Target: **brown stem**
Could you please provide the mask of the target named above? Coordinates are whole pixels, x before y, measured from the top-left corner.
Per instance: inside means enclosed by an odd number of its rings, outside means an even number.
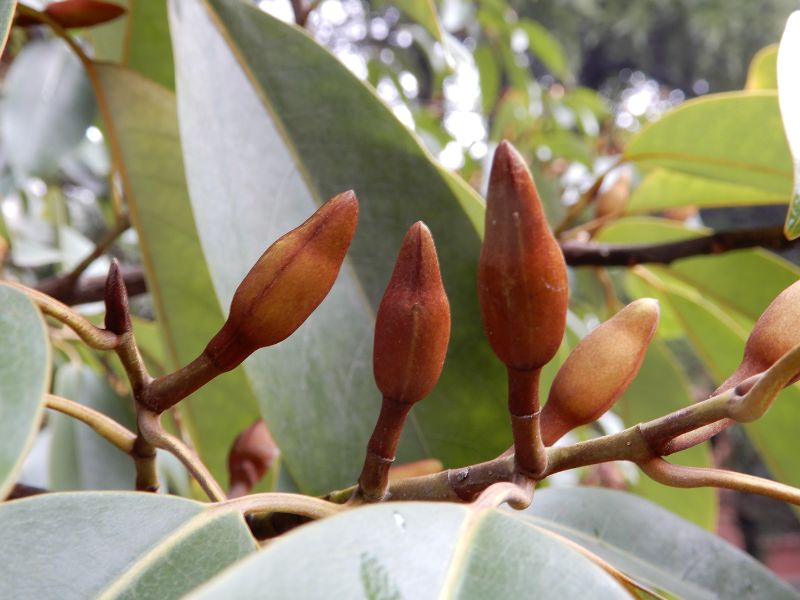
[[[403,426],[410,410],[413,405],[409,403],[403,403],[384,397],[382,403],[378,420],[368,443],[366,456],[359,480],[359,492],[357,496],[368,502],[380,501],[385,497],[389,484],[389,470],[394,461]]]
[[[782,226],[774,226],[749,229],[718,232],[705,236],[680,241],[656,244],[603,244],[570,240],[560,242],[567,264],[574,266],[631,266],[643,263],[669,264],[678,259],[701,255],[718,254],[734,250],[755,247],[779,249],[793,246],[796,242],[787,240],[784,235]]]
[[[132,455],[134,450],[135,434],[106,415],[74,401],[54,395],[50,394],[46,396],[46,408],[60,412],[78,420],[89,426],[98,434],[124,453]]]
[[[291,6],[293,11],[296,24],[301,27],[305,27],[311,9],[305,7],[302,0],[290,0]]]
[[[206,354],[202,353],[198,357],[188,364],[175,372],[157,378],[148,384],[137,399],[142,405],[153,411],[160,413],[175,405],[180,401],[222,373]]]
[[[547,467],[547,455],[540,429],[540,414],[539,389],[540,369],[528,371],[521,371],[508,367],[508,404],[511,420],[516,462],[520,470],[527,475],[535,477],[543,473]]]
[[[660,458],[654,458],[637,464],[646,475],[658,482],[669,486],[682,488],[715,487],[753,493],[783,501],[800,506],[800,490],[780,483],[758,477],[730,471],[712,468],[689,467],[672,464]]]
[[[52,297],[64,304],[71,306],[103,300],[106,280],[105,276],[82,277],[74,281],[68,286],[64,286],[64,275],[45,279],[36,284],[35,289]],[[148,292],[143,269],[139,266],[120,267],[122,276],[127,288],[129,296],[141,295]]]

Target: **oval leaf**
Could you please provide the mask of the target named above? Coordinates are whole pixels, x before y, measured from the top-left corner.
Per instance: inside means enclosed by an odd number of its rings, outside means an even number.
[[[190,193],[198,228],[221,305],[226,309],[241,279],[269,243],[305,220],[319,204],[343,190],[354,189],[360,200],[360,220],[348,261],[331,293],[303,326],[285,342],[256,353],[244,364],[288,469],[304,491],[319,493],[354,482],[363,459],[365,444],[377,416],[380,396],[371,377],[372,322],[404,233],[413,222],[423,219],[434,235],[453,317],[453,338],[439,387],[415,409],[397,459],[404,462],[432,455],[448,464],[468,464],[500,453],[510,440],[504,402],[496,400],[496,390],[503,385],[503,371],[492,357],[481,328],[475,283],[483,203],[464,183],[442,170],[372,91],[304,33],[238,0],[178,1],[171,2],[171,23],[177,68],[178,108]],[[308,444],[308,432],[314,432],[315,444]]]
[[[228,509],[206,509],[202,504],[174,497],[140,493],[111,492],[99,493],[82,492],[51,494],[0,504],[0,528],[7,543],[0,545],[0,562],[3,566],[3,576],[0,580],[0,596],[7,598],[52,598],[81,600],[87,598],[118,598],[166,600],[179,597],[257,548],[240,514]]]
[[[518,516],[495,510],[477,512],[474,508],[451,504],[419,503],[391,503],[359,509],[302,528],[274,542],[263,551],[226,572],[193,595],[193,600],[224,598],[232,600],[259,597],[266,590],[275,598],[419,599],[516,598],[558,599],[583,597],[588,589],[594,598],[630,598],[627,592],[606,573],[579,553]]]
[[[50,359],[50,350],[44,323],[38,310],[22,292],[0,284],[0,498],[4,498],[13,486],[22,463],[38,431],[43,411],[44,396],[49,387]]]
[[[756,599],[768,598],[777,600],[800,597],[797,593],[754,559],[716,536],[637,496],[599,488],[572,488],[539,490],[532,505],[524,512],[538,525],[571,539],[607,561],[637,581],[685,600],[710,600],[719,598]]]

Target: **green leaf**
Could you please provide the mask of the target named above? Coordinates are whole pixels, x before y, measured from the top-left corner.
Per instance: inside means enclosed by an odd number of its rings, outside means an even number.
[[[221,305],[227,308],[242,277],[271,242],[306,219],[324,200],[351,187],[360,199],[359,225],[346,265],[329,296],[298,332],[282,344],[256,352],[245,364],[266,419],[282,452],[283,463],[304,492],[318,493],[352,483],[361,467],[366,442],[377,417],[380,396],[371,377],[372,320],[393,266],[402,237],[413,222],[423,218],[434,233],[453,315],[453,332],[448,359],[437,390],[415,408],[400,449],[399,463],[431,455],[449,464],[469,464],[502,452],[510,440],[505,402],[496,398],[504,383],[504,371],[493,356],[483,335],[475,285],[484,204],[467,185],[438,167],[415,139],[379,100],[340,63],[305,34],[242,2],[216,0],[208,2],[172,2],[171,21],[177,65],[178,102],[183,148],[195,217]]]
[[[107,24],[92,28],[87,34],[92,41],[96,52],[95,58],[123,64],[168,88],[174,89],[174,68],[167,13],[167,0],[115,0],[115,3],[125,6],[128,10],[125,15]]]
[[[36,436],[43,412],[44,396],[49,387],[50,351],[44,323],[38,310],[23,293],[4,285],[0,285],[0,374],[0,497],[4,498],[13,486],[22,463]]]
[[[593,598],[630,598],[627,592],[606,573],[588,559],[520,516],[494,510],[479,512],[463,505],[428,503],[393,503],[359,509],[303,527],[269,545],[265,550],[233,567],[191,596],[192,600],[224,598],[232,600],[259,597],[267,590],[275,598],[419,599],[450,598],[456,599],[505,598],[580,598],[590,589]]]
[[[10,0],[3,3],[0,7],[0,54],[2,54],[6,44],[15,12],[16,6],[16,0]]]
[[[132,459],[114,447],[86,425],[67,415],[52,412],[48,424],[53,430],[50,448],[50,489],[57,491],[64,490],[77,490],[132,489],[135,479],[135,472]],[[54,393],[99,411],[130,429],[136,427],[131,400],[127,397],[118,395],[105,379],[86,366],[66,363],[57,370],[54,383]]]
[[[800,54],[800,11],[795,11],[789,18],[779,47],[777,63],[778,93],[783,126],[792,156],[794,181],[791,194],[790,205],[785,226],[785,231],[788,238],[793,239],[800,237],[800,75],[797,68],[797,61]]]
[[[121,154],[121,177],[130,214],[137,231],[148,280],[148,288],[153,296],[155,310],[165,338],[169,367],[174,369],[196,357],[222,324],[223,316],[216,299],[197,236],[183,172],[174,93],[130,70],[113,65],[97,65],[97,71],[112,120],[107,126],[110,136],[118,140]],[[226,454],[235,437],[259,416],[259,411],[243,372],[238,370],[218,378],[188,398],[181,406],[186,423],[200,456],[224,486],[227,479]]]
[[[662,416],[667,413],[691,405],[694,401],[687,378],[663,341],[653,340],[639,372],[623,396],[615,406],[614,411],[621,416],[626,426],[631,426]],[[640,473],[640,477],[634,488],[639,494],[708,529],[712,529],[716,526],[717,508],[717,495],[711,488],[679,489],[661,486]],[[675,461],[687,466],[704,467],[712,466],[710,445],[706,443],[687,450],[674,457]]]
[[[180,597],[229,565],[255,550],[256,545],[239,512],[228,509],[206,509],[202,504],[174,497],[140,493],[108,492],[99,493],[82,492],[50,494],[0,504],[0,528],[8,542],[0,545],[0,562],[3,566],[3,576],[0,580],[0,596],[7,598],[58,598],[62,600],[92,598],[118,598],[166,600]]]
[[[758,51],[753,58],[748,69],[747,78],[745,86],[745,90],[774,90],[778,88],[777,73],[777,60],[778,44],[771,44]]]
[[[695,206],[701,208],[777,204],[786,203],[786,196],[756,187],[724,181],[707,177],[693,175],[662,168],[656,168],[648,174],[633,192],[625,210],[627,214],[660,211],[687,206]]]
[[[437,11],[435,6],[433,0],[393,0],[393,4],[409,17],[423,27],[433,38],[441,43],[445,43]]]
[[[481,99],[484,113],[489,114],[497,101],[498,94],[500,87],[500,76],[499,67],[490,46],[486,44],[480,44],[476,49],[474,53],[474,59],[480,75]]]
[[[4,146],[9,149],[7,159],[18,179],[23,180],[29,176],[48,176],[54,174],[59,162],[84,139],[86,130],[93,120],[96,106],[90,83],[79,60],[60,38],[29,41],[15,58],[5,77],[0,130]]]
[[[757,188],[788,201],[791,193],[791,159],[782,130],[776,92],[770,91],[736,92],[710,95],[689,101],[666,113],[658,120],[645,126],[632,138],[623,155],[626,160],[640,163],[647,168],[660,167],[683,173]]]
[[[735,598],[739,600],[798,598],[798,594],[753,558],[725,542],[719,537],[683,520],[664,509],[630,494],[598,488],[573,488],[569,489],[549,489],[537,491],[533,504],[525,512],[537,525],[571,539],[607,561],[634,579],[652,588],[686,600],[710,600],[720,598]]]
[[[518,25],[528,36],[529,49],[536,57],[551,73],[563,81],[570,81],[572,77],[564,49],[556,37],[537,21],[530,19],[524,18],[519,21]]]

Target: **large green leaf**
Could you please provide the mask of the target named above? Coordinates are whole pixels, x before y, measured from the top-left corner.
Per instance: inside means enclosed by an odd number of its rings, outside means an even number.
[[[29,176],[48,176],[54,173],[59,162],[84,139],[86,130],[93,120],[96,107],[89,80],[79,60],[61,39],[46,39],[29,42],[15,58],[5,77],[0,122],[0,136],[7,151],[7,159],[17,177],[23,181]]]
[[[266,591],[275,598],[415,599],[552,598],[583,598],[590,589],[592,598],[630,598],[627,592],[604,571],[577,552],[519,516],[495,510],[479,512],[472,508],[453,504],[419,503],[392,503],[355,510],[302,528],[270,544],[265,550],[227,571],[190,597],[194,600],[224,598],[232,600],[261,597]]]
[[[176,368],[197,356],[222,324],[223,317],[217,302],[198,239],[183,173],[174,94],[131,70],[111,65],[97,65],[97,71],[112,121],[107,125],[111,138],[118,143],[122,181],[132,220],[136,228],[158,319],[165,337],[170,368]],[[196,447],[213,474],[223,482],[227,479],[226,456],[234,438],[258,417],[259,412],[244,374],[237,370],[215,380],[185,401],[182,408]]]
[[[0,54],[2,54],[6,44],[16,7],[16,0],[7,0],[0,5]]]
[[[49,387],[50,353],[44,323],[38,310],[22,292],[0,284],[0,498],[4,498],[14,484],[23,460],[37,433],[43,412],[44,396]]]
[[[72,599],[99,598],[117,598],[166,600],[179,597],[257,548],[240,514],[234,510],[206,509],[202,504],[170,496],[117,492],[51,494],[0,504],[0,528],[7,543],[0,545],[0,562],[3,566],[0,582],[0,595],[4,598]]]
[[[542,64],[557,77],[563,81],[569,81],[572,77],[564,49],[558,39],[540,23],[532,19],[522,18],[517,25],[527,34],[529,49]]]
[[[778,53],[777,68],[779,103],[784,128],[793,160],[794,166],[793,172],[794,178],[789,211],[787,217],[785,228],[787,236],[792,240],[800,236],[800,75],[797,68],[798,60],[800,56],[800,11],[795,11],[789,18],[783,35]]]
[[[47,426],[52,427],[52,435],[50,447],[50,489],[57,491],[64,490],[75,490],[132,489],[135,479],[135,471],[131,459],[98,435],[86,425],[69,416],[53,412]],[[58,368],[54,383],[54,392],[60,396],[73,400],[101,412],[129,428],[133,428],[135,424],[131,400],[118,394],[105,379],[86,366],[67,363]]]
[[[776,91],[757,91],[716,94],[689,101],[642,128],[631,140],[624,153],[624,158],[647,167],[660,167],[684,173],[757,188],[788,201],[791,193],[791,159],[782,129]]]
[[[688,206],[703,207],[746,206],[766,204],[781,204],[786,202],[785,195],[742,184],[733,183],[707,177],[692,175],[661,168],[657,168],[646,175],[640,185],[634,190],[626,207],[626,213],[635,213],[667,210],[673,208]]]
[[[712,534],[684,521],[668,511],[630,494],[597,488],[576,488],[572,489],[548,489],[537,492],[534,502],[526,512],[538,526],[551,530],[576,542],[604,559],[636,580],[685,600],[710,600],[719,598],[762,599],[799,598],[798,594],[751,557]]]
[[[425,29],[433,38],[441,43],[444,43],[444,38],[439,20],[438,14],[433,0],[393,0],[392,3],[410,18],[415,21]]]
[[[688,381],[677,362],[663,342],[654,340],[636,377],[614,409],[622,418],[627,427],[656,418],[690,405],[694,401]],[[715,528],[717,513],[717,499],[714,490],[706,488],[688,490],[672,488],[661,485],[641,474],[634,488],[639,494],[708,529]],[[685,451],[675,458],[676,462],[689,466],[706,467],[711,466],[710,445],[703,444]]]
[[[371,378],[372,317],[389,277],[402,236],[413,221],[424,219],[435,235],[453,317],[453,335],[442,379],[435,393],[417,406],[400,448],[399,461],[433,455],[450,465],[472,463],[502,451],[510,439],[502,394],[504,374],[484,340],[475,288],[483,203],[465,184],[437,166],[416,140],[366,86],[303,32],[236,0],[215,0],[207,2],[171,2],[171,22],[177,69],[178,109],[190,192],[198,227],[220,302],[226,309],[240,280],[263,251],[276,237],[302,223],[326,198],[352,187],[360,199],[359,226],[345,267],[331,293],[309,320],[287,341],[257,353],[245,363],[265,417],[283,453],[284,463],[304,491],[319,492],[352,482],[359,472],[366,442],[378,412],[379,394]]]

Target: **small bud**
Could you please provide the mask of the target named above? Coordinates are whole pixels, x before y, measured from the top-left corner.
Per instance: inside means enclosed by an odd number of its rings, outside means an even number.
[[[113,257],[110,267],[105,288],[105,304],[106,308],[105,325],[106,329],[118,335],[130,332],[132,328],[129,307],[127,289],[123,278],[121,274],[119,264],[117,259]]]
[[[228,467],[230,478],[230,491],[228,495],[231,498],[242,496],[250,492],[253,488],[268,472],[280,452],[272,437],[267,425],[262,419],[258,419],[241,433],[234,442],[228,455]]]
[[[417,222],[409,230],[404,239],[390,280],[377,313],[375,328],[373,365],[376,382],[384,397],[403,403],[415,403],[427,395],[436,384],[442,371],[450,335],[450,310],[440,273],[436,251],[430,231],[422,222]]]
[[[568,287],[565,261],[560,248],[548,226],[534,182],[521,157],[509,142],[503,140],[496,151],[490,177],[485,220],[485,235],[479,262],[478,291],[484,326],[494,353],[510,368],[526,371],[538,369],[551,360],[560,346],[565,329],[568,298]]]
[[[787,288],[777,296],[761,315],[755,324],[746,343],[742,361],[734,372],[712,395],[716,395],[734,387],[749,377],[767,370],[784,355],[800,343],[800,329],[797,324],[800,320],[800,280]]]
[[[76,28],[91,27],[113,20],[126,13],[125,8],[116,4],[95,0],[66,0],[58,2],[53,2],[44,9],[44,13],[64,28]]]
[[[204,352],[213,364],[222,372],[233,369],[255,350],[278,343],[294,332],[320,304],[334,284],[355,231],[358,214],[358,203],[354,193],[349,191],[337,195],[322,206],[305,222],[273,243],[262,255],[241,283],[233,296],[229,317],[223,327],[209,343]]]
[[[657,300],[644,298],[631,303],[611,318],[588,334],[573,350],[558,372],[551,387],[547,403],[542,410],[541,419],[542,435],[545,445],[551,445],[573,428],[592,422],[609,410],[626,389],[637,373],[657,328],[660,313]]]
[[[629,170],[622,170],[615,182],[599,195],[596,200],[596,217],[601,218],[621,214],[624,210],[630,197],[631,185],[631,175]]]

